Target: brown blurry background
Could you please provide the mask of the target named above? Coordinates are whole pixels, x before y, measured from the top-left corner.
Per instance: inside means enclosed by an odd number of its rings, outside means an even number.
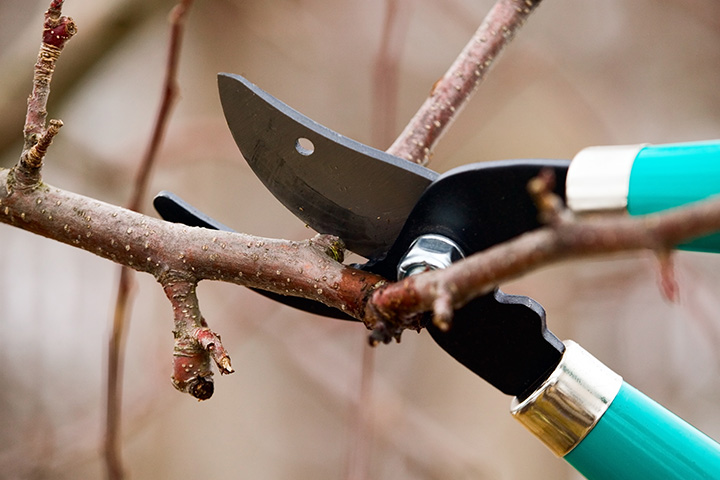
[[[278,0],[197,0],[189,16],[179,75],[182,96],[171,122],[150,192],[172,190],[217,219],[245,233],[300,240],[313,235],[266,192],[241,158],[226,127],[217,97],[215,74],[221,71],[239,73],[305,114],[352,138],[386,149],[475,30],[493,2],[485,0],[401,1],[406,32],[394,45],[400,55],[397,124],[381,137],[373,133],[373,75],[386,8],[385,1]],[[203,282],[199,290],[204,315],[227,344],[237,373],[216,380],[215,397],[203,404],[176,392],[169,382],[172,345],[171,307],[152,277],[137,274],[125,372],[123,440],[125,463],[132,478],[343,479],[352,443],[366,330],[358,324],[303,315],[235,286]],[[712,0],[604,1],[546,0],[529,20],[435,152],[431,167],[441,172],[468,162],[527,157],[569,158],[586,145],[700,140],[720,137],[720,4]],[[100,478],[105,351],[119,267],[89,254],[6,226],[0,229],[0,478]],[[718,292],[720,259],[707,254],[680,253],[676,256],[681,302],[668,304],[657,289],[655,264],[651,254],[597,259],[545,269],[503,289],[532,296],[546,306],[550,328],[561,338],[573,338],[639,388],[716,438],[720,438],[720,321]],[[371,405],[372,441],[367,477],[377,479],[558,479],[579,477],[508,416],[509,400],[449,358],[426,335],[406,332],[401,343],[376,349]],[[77,21],[80,30],[59,61],[49,114],[66,122],[46,161],[46,182],[112,203],[124,204],[159,102],[168,34],[167,16],[172,0],[66,0],[65,12]],[[20,152],[22,123],[46,0],[1,0],[0,9],[0,165],[12,166]]]

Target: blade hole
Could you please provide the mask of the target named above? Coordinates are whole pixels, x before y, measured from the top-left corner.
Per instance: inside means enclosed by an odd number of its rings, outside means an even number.
[[[306,138],[302,137],[296,140],[295,149],[296,147],[297,152],[304,156],[309,156],[314,153],[315,147],[312,141]]]

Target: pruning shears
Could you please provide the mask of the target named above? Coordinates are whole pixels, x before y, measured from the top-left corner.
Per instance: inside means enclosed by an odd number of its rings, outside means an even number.
[[[625,210],[632,215],[642,215],[698,201],[720,193],[720,141],[662,145],[592,147],[582,150],[572,161],[535,159],[477,163],[441,174],[349,139],[316,123],[238,75],[220,74],[218,78],[223,111],[238,147],[257,176],[280,202],[314,230],[342,238],[348,249],[368,259],[359,267],[393,280],[447,266],[457,260],[540,227],[537,208],[525,189],[530,180],[546,169],[555,174],[554,192],[575,212]],[[504,393],[513,396],[511,414],[555,453],[589,479],[648,478],[720,478],[720,445],[622,380],[620,376],[572,341],[561,341],[547,328],[545,310],[530,297],[506,294],[498,289],[455,311],[451,328],[445,330],[428,321],[426,328],[435,341],[454,358]],[[155,207],[164,219],[200,227],[231,230],[168,192],[161,192],[155,199]],[[343,319],[344,314],[312,301],[269,294],[276,300],[315,313]],[[720,233],[682,244],[683,249],[720,253]]]

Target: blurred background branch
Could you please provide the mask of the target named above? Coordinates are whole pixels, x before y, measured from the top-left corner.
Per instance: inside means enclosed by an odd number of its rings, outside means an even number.
[[[108,344],[104,449],[107,479],[124,479],[120,433],[121,429],[123,367],[126,337],[130,318],[128,314],[132,296],[133,270],[123,265],[119,270],[118,286]],[[148,192],[148,186],[154,166],[166,132],[172,109],[179,96],[177,73],[186,17],[192,4],[192,0],[181,0],[171,11],[169,16],[170,30],[162,94],[156,118],[146,150],[138,166],[131,196],[126,208],[135,211],[140,211]]]

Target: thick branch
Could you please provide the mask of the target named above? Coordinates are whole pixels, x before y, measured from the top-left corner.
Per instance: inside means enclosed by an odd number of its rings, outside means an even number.
[[[15,171],[2,169],[0,173],[0,221],[85,250],[115,262],[152,275],[159,279],[174,273],[182,273],[187,281],[196,282],[205,279],[217,280],[315,300],[339,309],[358,319],[363,319],[366,297],[375,285],[383,281],[382,277],[345,266],[335,260],[342,249],[340,242],[324,235],[302,242],[268,239],[249,235],[189,227],[164,221],[43,184],[32,190],[14,191]]]
[[[428,163],[432,149],[459,112],[468,101],[489,70],[494,61],[542,0],[499,0],[493,7],[469,42],[442,78],[435,83],[427,99],[405,129],[388,150],[392,154],[423,165]]]

